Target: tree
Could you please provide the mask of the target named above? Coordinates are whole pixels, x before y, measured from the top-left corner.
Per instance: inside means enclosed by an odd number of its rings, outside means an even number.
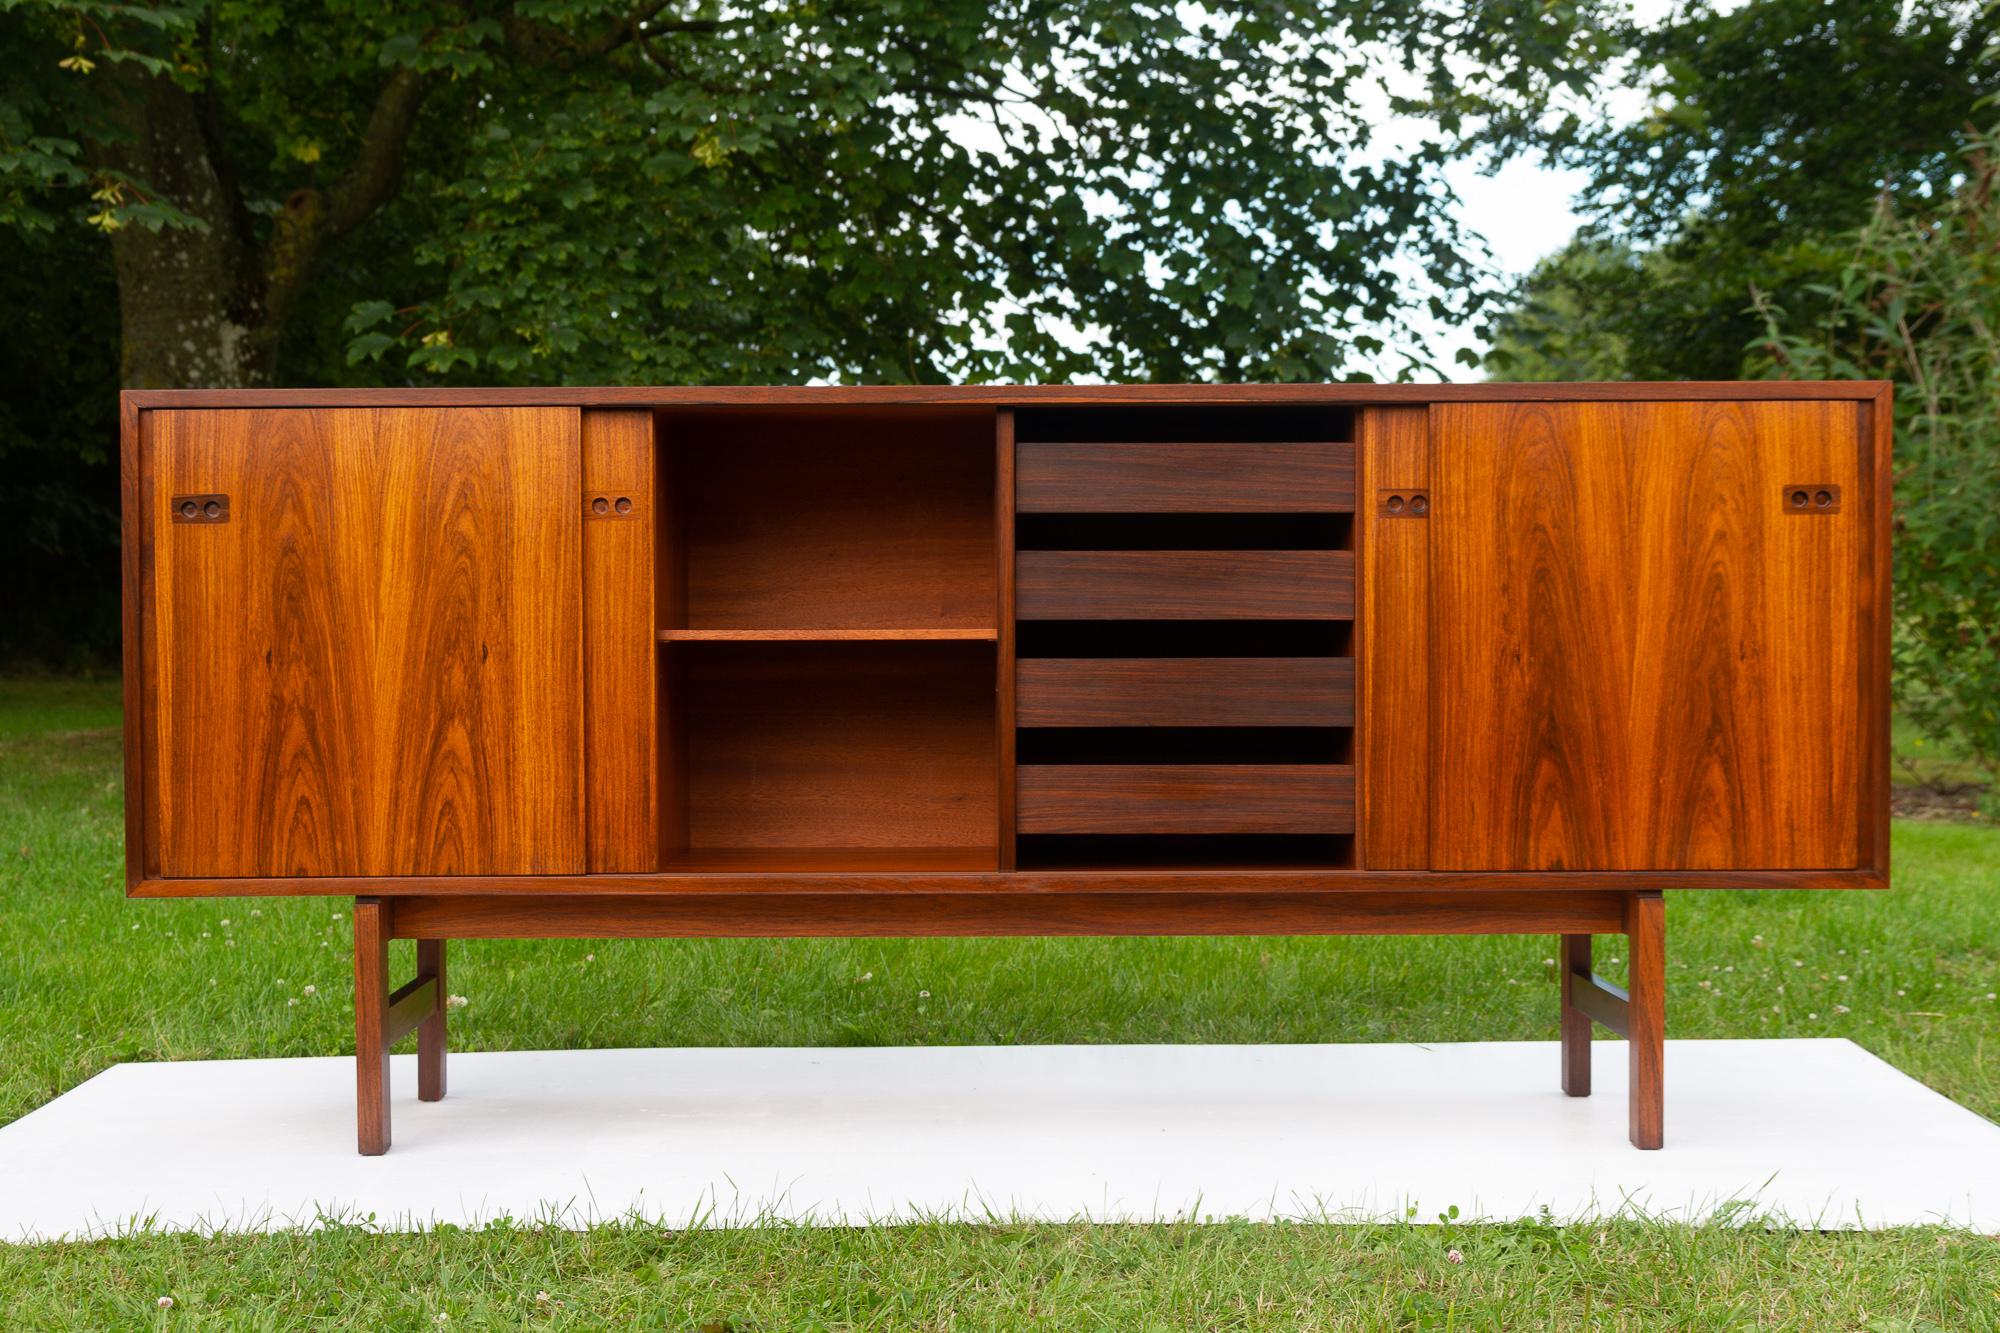
[[[1494,372],[1535,361],[1525,343],[1574,338],[1580,325],[1619,348],[1611,378],[1737,378],[1763,321],[1751,308],[1753,284],[1800,317],[1848,259],[1850,239],[1882,193],[1916,204],[1944,198],[1962,167],[1955,149],[1982,100],[2000,90],[2000,67],[1984,58],[2000,27],[2000,10],[1949,0],[1754,0],[1726,11],[1695,0],[1662,25],[1626,24],[1606,34],[1612,46],[1629,51],[1626,80],[1647,94],[1652,111],[1632,124],[1577,115],[1556,122],[1495,124],[1488,141],[1503,151],[1541,149],[1557,163],[1590,173],[1580,206],[1591,222],[1582,243],[1538,268],[1516,292],[1495,332],[1507,344]],[[1534,317],[1535,307],[1558,302],[1572,323],[1560,328]]]
[[[1479,270],[1436,177],[1451,134],[1502,107],[1530,107],[1587,76],[1603,24],[1596,0],[1431,6],[1262,0],[1209,13],[1119,0],[834,0],[765,6],[698,0],[546,0],[418,6],[355,0],[310,9],[264,0],[145,5],[96,0],[1,0],[0,54],[11,74],[0,99],[0,220],[21,231],[94,226],[114,253],[126,385],[251,385],[346,377],[794,381],[814,376],[915,381],[967,376],[1309,379],[1339,372],[1395,334],[1403,291],[1396,261],[1416,260],[1460,313],[1478,306]],[[1372,142],[1368,88],[1383,49],[1399,57],[1394,107],[1437,112],[1441,133],[1398,154]],[[324,358],[344,338],[353,370]]]

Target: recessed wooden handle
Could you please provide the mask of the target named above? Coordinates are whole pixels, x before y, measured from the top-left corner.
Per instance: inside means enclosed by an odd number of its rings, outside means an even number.
[[[1427,518],[1431,505],[1427,491],[1418,489],[1398,488],[1378,491],[1378,512],[1386,518]]]
[[[1802,516],[1819,515],[1839,513],[1841,509],[1841,487],[1836,484],[1808,483],[1794,483],[1784,487],[1781,493],[1781,508],[1787,515]]]
[[[171,520],[176,523],[226,523],[229,519],[229,497],[225,494],[207,494],[203,495],[178,495],[172,497],[170,505]]]
[[[600,491],[587,493],[585,497],[585,513],[588,518],[628,518],[637,516],[638,504],[635,491]]]

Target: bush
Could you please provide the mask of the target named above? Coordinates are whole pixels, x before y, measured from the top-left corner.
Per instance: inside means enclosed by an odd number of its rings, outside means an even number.
[[[1789,327],[1783,310],[1766,298],[1757,302],[1768,331],[1757,352],[1763,371],[1775,378],[1890,379],[1896,383],[1893,671],[1897,706],[1930,740],[1962,748],[1988,777],[1985,802],[1991,814],[2000,806],[2000,211],[1996,211],[1996,185],[2000,185],[2000,133],[1991,130],[1967,143],[1965,175],[1955,192],[1925,214],[1900,214],[1886,197],[1854,239],[1853,256],[1836,283],[1815,290],[1829,300],[1829,310],[1812,327]]]

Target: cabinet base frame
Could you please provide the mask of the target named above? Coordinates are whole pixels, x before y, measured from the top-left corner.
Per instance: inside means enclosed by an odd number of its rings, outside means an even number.
[[[390,1146],[388,1049],[411,1029],[419,1030],[419,1098],[430,1102],[445,1095],[445,940],[484,938],[641,938],[1187,935],[1556,934],[1562,938],[1562,1088],[1571,1096],[1589,1095],[1591,1022],[1597,1021],[1628,1037],[1632,1143],[1645,1150],[1662,1144],[1665,953],[1663,898],[1658,891],[1579,890],[1458,893],[1353,891],[1296,894],[1009,894],[564,896],[468,895],[355,899],[358,1137],[361,1154],[380,1155]],[[1596,934],[1628,935],[1629,995],[1590,973],[1590,938]],[[387,943],[397,937],[418,942],[418,976],[392,994],[387,984]]]

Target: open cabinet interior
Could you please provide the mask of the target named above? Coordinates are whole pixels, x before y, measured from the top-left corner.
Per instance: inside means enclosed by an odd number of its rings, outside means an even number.
[[[725,871],[923,871],[994,869],[998,858],[996,683],[995,433],[991,411],[807,412],[754,410],[661,414],[656,423],[660,486],[658,629],[662,666],[660,817],[663,869]]]
[[[992,412],[817,413],[752,410],[710,414],[662,414],[656,425],[663,489],[659,628],[667,639],[739,636],[823,636],[835,631],[869,631],[869,636],[993,638],[996,623],[995,572],[994,420]]]

